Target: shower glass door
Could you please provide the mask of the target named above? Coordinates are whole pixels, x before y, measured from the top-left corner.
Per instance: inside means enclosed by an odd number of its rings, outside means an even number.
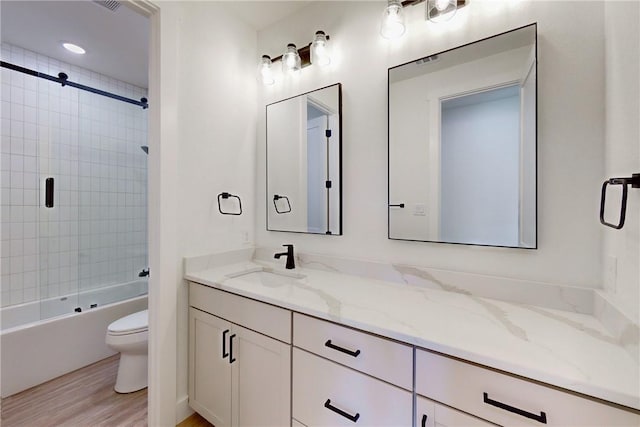
[[[139,275],[147,268],[147,111],[136,105],[73,87],[72,82],[135,100],[146,97],[146,90],[90,71],[68,65],[18,47],[2,44],[2,85],[0,179],[1,191],[1,271],[0,286],[2,327],[6,329],[147,294],[147,277]],[[64,71],[69,76],[67,85],[18,71],[20,66],[53,77]]]
[[[79,143],[78,112],[79,90],[25,74],[24,79],[33,80],[37,86],[38,101],[37,110],[38,125],[37,130],[39,174],[38,185],[39,200],[37,200],[38,243],[40,318],[44,319],[70,313],[78,307],[78,202],[78,151]]]
[[[82,311],[147,293],[147,278],[139,275],[148,267],[147,253],[147,153],[141,148],[146,146],[147,111],[138,106],[82,90],[79,95],[78,122],[79,126],[78,197],[78,301]],[[145,94],[137,93],[134,87],[111,87],[108,81],[101,89],[139,100]]]

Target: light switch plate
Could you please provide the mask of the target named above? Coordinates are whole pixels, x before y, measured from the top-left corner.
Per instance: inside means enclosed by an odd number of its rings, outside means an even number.
[[[414,206],[413,215],[416,216],[426,216],[426,205],[424,204],[415,204]]]

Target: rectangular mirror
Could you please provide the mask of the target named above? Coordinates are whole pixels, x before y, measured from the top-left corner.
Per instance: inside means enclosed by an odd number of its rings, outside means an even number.
[[[537,248],[537,171],[537,83],[536,76],[537,34],[536,23],[511,31],[388,69],[389,120],[389,142],[388,237],[392,239],[524,248]]]
[[[267,230],[334,235],[342,235],[341,160],[341,83],[324,88],[271,104],[266,106],[267,137],[266,141],[267,177],[266,192]]]

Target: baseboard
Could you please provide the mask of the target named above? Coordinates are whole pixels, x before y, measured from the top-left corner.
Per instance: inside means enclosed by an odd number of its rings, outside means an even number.
[[[185,396],[177,400],[176,405],[176,425],[183,421],[195,412],[189,407],[188,400],[188,396]]]

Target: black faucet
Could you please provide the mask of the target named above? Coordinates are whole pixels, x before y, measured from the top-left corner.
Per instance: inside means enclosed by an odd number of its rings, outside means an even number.
[[[295,267],[294,252],[293,245],[291,244],[285,244],[284,247],[287,247],[287,252],[277,253],[274,256],[275,259],[279,259],[280,257],[285,255],[287,256],[286,263],[286,269],[294,269]]]
[[[150,271],[148,267],[147,269],[143,269],[138,275],[138,277],[143,277],[148,276],[150,275]]]

